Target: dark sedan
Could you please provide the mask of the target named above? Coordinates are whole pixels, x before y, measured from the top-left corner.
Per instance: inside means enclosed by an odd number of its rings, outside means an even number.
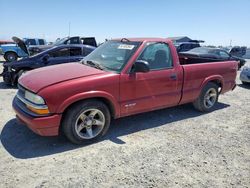
[[[16,84],[18,79],[21,75],[27,71],[42,67],[59,64],[66,63],[75,62],[79,61],[94,50],[96,48],[88,45],[60,45],[30,57],[21,59],[21,60],[9,63],[5,63],[3,64],[4,68],[2,74],[4,82],[7,84],[15,85]]]
[[[226,51],[222,49],[217,48],[199,47],[197,48],[195,48],[186,52],[180,52],[179,54],[180,58],[184,59],[185,60],[185,64],[190,64],[189,60],[190,61],[193,63],[211,62],[222,61],[231,61],[229,60],[238,61],[239,63],[239,70],[246,62],[246,60],[242,58],[234,56],[233,56]]]

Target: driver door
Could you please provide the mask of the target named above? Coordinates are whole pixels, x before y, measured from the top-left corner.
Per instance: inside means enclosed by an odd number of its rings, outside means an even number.
[[[163,43],[155,43],[147,46],[143,52],[139,57],[138,60],[143,60],[149,62],[150,71],[145,73],[134,73],[122,74],[120,80],[120,99],[121,115],[124,116],[152,110],[164,107],[172,106],[177,105],[180,100],[181,94],[181,75],[177,74],[182,72],[176,67],[174,67],[170,50],[167,44]]]

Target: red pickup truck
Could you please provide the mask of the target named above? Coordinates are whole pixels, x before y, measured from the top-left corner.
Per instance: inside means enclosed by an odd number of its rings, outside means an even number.
[[[64,64],[52,66],[31,71],[23,75],[19,80],[19,88],[16,96],[13,101],[13,107],[17,115],[17,119],[24,123],[32,130],[36,133],[43,136],[53,136],[57,135],[62,131],[70,141],[77,144],[88,141],[93,141],[99,138],[107,132],[112,118],[118,118],[130,115],[183,104],[186,103],[193,103],[194,107],[200,111],[206,112],[212,110],[218,99],[218,95],[234,89],[236,85],[237,62],[232,61],[201,63],[196,61],[194,65],[190,59],[186,65],[185,57],[178,57],[175,47],[170,40],[158,38],[135,38],[133,39],[118,39],[105,42],[83,60],[79,63]]]

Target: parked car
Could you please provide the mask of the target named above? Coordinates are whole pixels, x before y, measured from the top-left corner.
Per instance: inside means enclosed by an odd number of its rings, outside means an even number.
[[[66,37],[56,41],[54,44],[49,45],[45,45],[35,46],[29,47],[29,51],[32,55],[43,51],[55,46],[71,44],[82,44],[91,46],[96,47],[97,47],[97,45],[96,41],[94,37],[83,37],[75,36],[73,37]]]
[[[3,55],[6,61],[10,62],[15,61],[19,58],[26,57],[30,56],[29,55],[29,50],[28,52],[27,47],[24,47],[27,49],[20,48],[19,43],[24,43],[24,45],[29,46],[42,45],[46,44],[45,40],[44,39],[30,38],[25,38],[22,40],[16,37],[12,37],[13,41],[17,44],[11,44],[1,45],[0,48],[0,55]]]
[[[179,56],[181,56],[183,60],[184,58],[186,64],[189,64],[189,60],[192,63],[212,62],[225,61],[236,61],[239,63],[238,68],[240,69],[246,62],[246,60],[242,58],[234,56],[233,56],[226,51],[222,49],[217,48],[199,47],[200,48],[195,48],[186,52],[183,52],[179,53]]]
[[[13,106],[18,119],[25,124],[36,133],[43,136],[54,136],[59,134],[60,129],[71,142],[78,144],[84,142],[95,141],[106,133],[109,127],[112,118],[117,118],[168,107],[172,107],[186,103],[192,103],[197,110],[204,112],[213,110],[218,99],[219,95],[234,89],[236,85],[237,65],[237,61],[231,61],[197,64],[182,65],[182,59],[179,59],[175,48],[172,42],[166,39],[146,38],[142,39],[119,39],[107,41],[90,54],[83,59],[82,64],[78,63],[74,63],[52,66],[31,71],[23,75],[19,80],[19,89],[13,101]]]
[[[95,47],[90,46],[77,44],[79,45],[64,45],[56,46],[50,49],[35,55],[28,58],[24,58],[16,62],[4,63],[4,67],[2,75],[3,79],[6,84],[16,85],[18,78],[24,73],[31,70],[38,68],[52,65],[65,63],[74,62],[82,60],[85,56],[92,52],[95,48]]]
[[[231,48],[227,50],[229,54],[231,54],[233,56],[239,57],[243,57],[246,53],[247,47],[241,46],[243,47],[237,46],[233,46],[235,47],[231,47]]]
[[[246,84],[250,84],[250,64],[246,64],[243,68],[240,74],[240,79],[242,83],[246,85]]]

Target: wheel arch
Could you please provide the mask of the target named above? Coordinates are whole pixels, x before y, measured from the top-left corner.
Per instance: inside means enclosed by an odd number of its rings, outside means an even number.
[[[9,53],[13,53],[18,57],[19,57],[18,53],[14,50],[7,50],[9,51],[5,51],[3,57],[6,59],[7,54]]]
[[[209,82],[214,83],[220,88],[219,91],[220,94],[223,89],[224,85],[224,80],[222,76],[218,75],[214,75],[214,76],[207,77],[202,83],[200,89],[201,87],[200,92],[200,94],[202,90]]]
[[[110,95],[106,93],[104,95],[103,91],[102,93],[98,92],[89,92],[91,93],[87,93],[79,94],[75,96],[71,97],[65,101],[58,107],[57,112],[62,114],[66,113],[68,109],[69,109],[76,104],[87,100],[94,100],[102,102],[107,105],[108,109],[110,110],[111,116],[112,118],[116,118],[119,117],[119,106],[115,99]]]

